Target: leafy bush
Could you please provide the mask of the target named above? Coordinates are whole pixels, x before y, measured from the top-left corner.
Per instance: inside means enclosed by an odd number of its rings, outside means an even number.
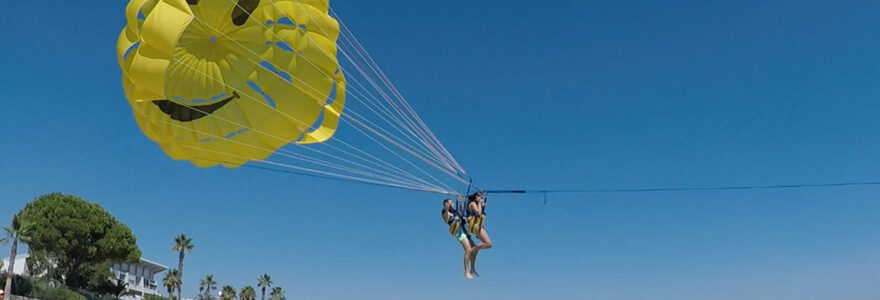
[[[41,299],[64,300],[90,300],[85,297],[62,286],[55,287],[50,285],[44,281],[40,280],[33,281],[33,289],[27,296],[31,298]]]
[[[32,298],[43,299],[71,300],[88,300],[87,298],[75,292],[65,288],[61,287],[48,287],[44,288],[39,288],[35,290],[28,296]]]
[[[11,292],[14,295],[26,295],[30,294],[33,286],[32,279],[29,277],[15,274],[13,277]],[[8,274],[4,273],[0,275],[0,284],[5,284]]]
[[[105,294],[100,294],[96,292],[85,290],[77,290],[76,292],[82,296],[87,300],[117,300],[117,298],[113,296]]]

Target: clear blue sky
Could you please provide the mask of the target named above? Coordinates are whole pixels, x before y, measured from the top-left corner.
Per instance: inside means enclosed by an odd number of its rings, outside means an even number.
[[[546,207],[541,196],[495,196],[486,226],[496,246],[478,257],[482,279],[465,282],[460,275],[460,250],[438,219],[439,196],[244,169],[199,168],[169,158],[137,129],[122,93],[113,45],[122,26],[125,1],[11,1],[0,21],[0,125],[0,219],[6,219],[35,196],[54,191],[75,194],[102,205],[132,229],[146,258],[176,267],[176,254],[170,251],[173,235],[184,232],[193,237],[196,248],[185,261],[185,295],[195,295],[199,278],[211,273],[221,285],[255,284],[258,274],[267,273],[295,299],[442,299],[478,296],[496,299],[871,299],[880,298],[880,187],[749,191],[629,194],[554,195]],[[880,180],[880,2],[874,1],[536,1],[331,1],[335,8],[447,147],[482,186],[500,188],[611,188],[772,184]]]

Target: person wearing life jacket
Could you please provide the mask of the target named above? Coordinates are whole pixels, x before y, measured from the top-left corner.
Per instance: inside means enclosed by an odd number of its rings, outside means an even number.
[[[442,217],[444,221],[449,227],[448,231],[461,245],[464,251],[463,259],[464,277],[468,279],[474,279],[474,268],[476,255],[475,244],[466,230],[467,223],[466,225],[464,217],[461,213],[463,200],[461,196],[457,196],[457,206],[453,206],[453,202],[449,199],[444,199],[443,204]],[[468,264],[470,261],[470,271],[468,268]]]
[[[468,197],[465,214],[465,219],[467,223],[467,230],[478,238],[481,242],[478,246],[472,247],[474,254],[473,260],[476,260],[476,254],[479,250],[492,248],[491,240],[484,226],[486,201],[483,193],[478,191]],[[472,267],[471,273],[475,276],[480,276]]]

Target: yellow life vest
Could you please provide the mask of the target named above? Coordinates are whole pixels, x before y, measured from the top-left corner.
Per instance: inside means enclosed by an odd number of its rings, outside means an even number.
[[[481,228],[483,227],[483,223],[485,218],[485,215],[481,214],[480,215],[474,216],[469,216],[465,218],[467,222],[467,229],[470,233],[477,234],[479,233]]]
[[[461,226],[460,217],[456,216],[450,221],[452,222],[448,222],[449,228],[449,233],[454,236],[458,236],[456,235],[461,231],[460,224]]]
[[[451,216],[445,220],[449,228],[449,233],[454,236],[458,237],[456,236],[462,231],[461,226],[462,220],[461,216],[455,209],[449,210],[443,209],[444,216],[448,212]]]

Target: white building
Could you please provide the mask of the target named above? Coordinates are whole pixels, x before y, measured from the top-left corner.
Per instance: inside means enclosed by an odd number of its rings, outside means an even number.
[[[26,265],[26,261],[29,256],[26,252],[23,254],[17,254],[15,259],[15,263],[13,267],[13,273],[21,275],[30,275],[29,271]],[[3,265],[1,272],[5,273],[10,265],[9,260],[11,258],[7,257],[2,259]]]
[[[128,283],[127,287],[131,295],[120,298],[126,300],[142,300],[144,296],[149,294],[159,296],[159,285],[155,279],[155,275],[166,270],[166,266],[141,258],[139,262],[135,264],[114,263],[111,267],[115,279]],[[15,263],[13,273],[21,275],[30,275],[26,262],[29,255],[25,253],[16,255]],[[3,259],[4,266],[2,271],[5,272],[9,264],[9,258]]]
[[[155,279],[155,275],[168,269],[166,266],[141,258],[138,264],[134,264],[114,263],[111,268],[117,279],[128,283],[127,287],[131,295],[122,297],[123,300],[139,300],[143,299],[144,295],[160,295],[159,290],[160,285]]]

